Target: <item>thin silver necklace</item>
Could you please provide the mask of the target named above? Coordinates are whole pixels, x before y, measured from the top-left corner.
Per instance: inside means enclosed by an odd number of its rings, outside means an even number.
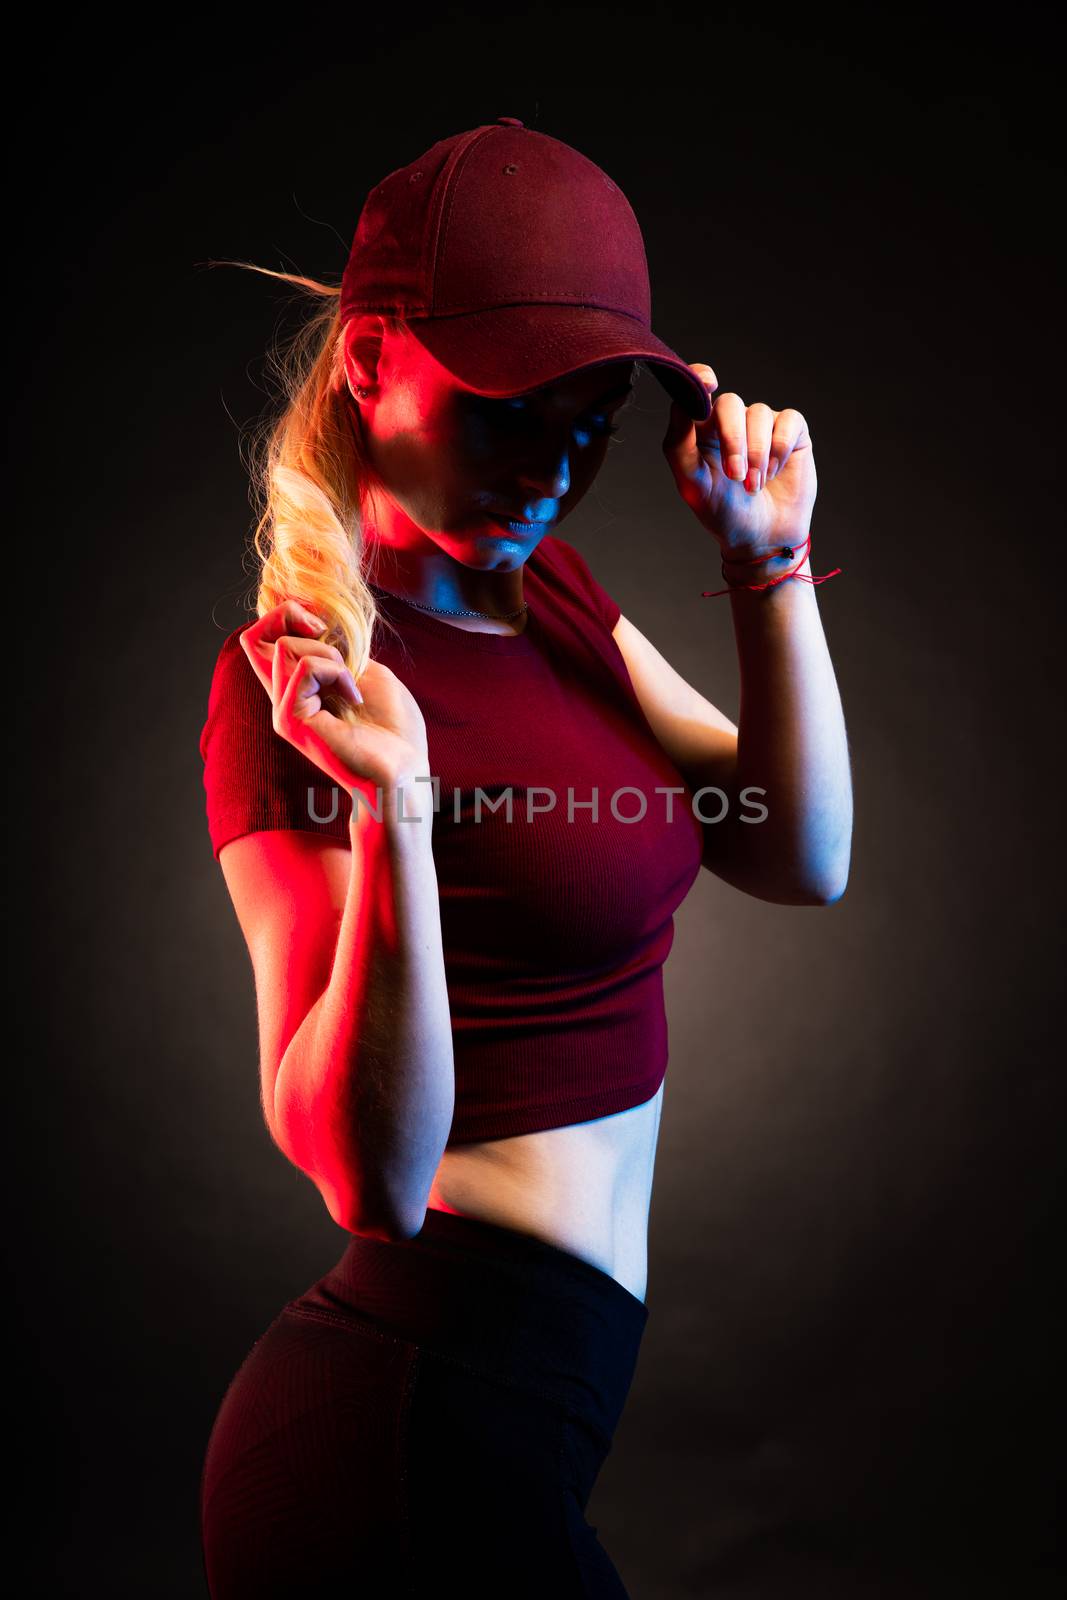
[[[529,610],[527,602],[517,610],[507,614],[492,614],[468,609],[456,610],[434,607],[406,596],[395,594],[372,580],[368,580],[369,586],[383,593],[422,609],[446,615],[479,617],[494,620],[511,620]]]

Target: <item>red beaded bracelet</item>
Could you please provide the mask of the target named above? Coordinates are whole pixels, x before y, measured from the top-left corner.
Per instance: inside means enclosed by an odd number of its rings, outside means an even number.
[[[803,565],[811,544],[810,533],[802,545],[797,547],[784,546],[762,557],[741,559],[724,558],[720,565],[723,577],[728,577],[725,570],[727,559],[733,564],[759,564],[777,557],[792,559],[799,549],[800,559],[794,568],[763,584],[745,584],[728,582],[727,588],[719,591],[702,591],[702,597],[716,597],[741,588],[756,591],[760,591],[772,588],[794,576],[815,586],[841,573],[842,569],[838,568],[818,576],[799,574],[799,567]]]

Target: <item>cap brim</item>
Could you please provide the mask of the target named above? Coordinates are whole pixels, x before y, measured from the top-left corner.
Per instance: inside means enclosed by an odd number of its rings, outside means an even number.
[[[666,392],[697,422],[711,415],[712,398],[702,381],[671,348],[629,316],[593,307],[523,304],[448,317],[404,319],[413,336],[460,382],[489,397],[512,397],[540,387],[580,370],[626,359],[645,361]]]

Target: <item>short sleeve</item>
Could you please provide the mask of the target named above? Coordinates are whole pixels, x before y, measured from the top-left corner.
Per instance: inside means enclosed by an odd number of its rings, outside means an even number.
[[[553,565],[563,569],[571,585],[593,609],[610,633],[614,630],[621,614],[621,608],[594,576],[583,556],[577,549],[559,536],[549,534],[537,548],[544,555],[548,556]]]
[[[274,730],[270,698],[239,643],[240,627],[226,638],[219,653],[210,686],[207,715],[199,740],[209,836],[216,861],[223,846],[234,838],[260,830],[283,829],[311,832],[350,842],[351,795]]]

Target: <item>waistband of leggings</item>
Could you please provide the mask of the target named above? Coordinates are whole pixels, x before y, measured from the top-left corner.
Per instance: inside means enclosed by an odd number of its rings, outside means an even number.
[[[292,1305],[295,1310],[316,1310],[370,1324],[499,1381],[537,1391],[577,1412],[611,1439],[632,1380],[648,1315],[647,1306],[615,1279],[592,1264],[533,1235],[458,1214],[429,1209],[419,1234],[409,1240],[387,1241],[354,1235],[338,1263]]]

